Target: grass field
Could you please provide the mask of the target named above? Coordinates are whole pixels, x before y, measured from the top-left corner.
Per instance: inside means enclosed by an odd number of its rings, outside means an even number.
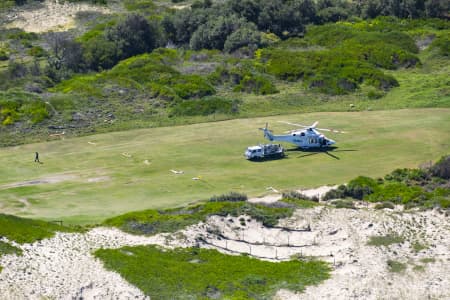
[[[172,127],[145,129],[96,135],[37,144],[32,144],[0,149],[0,207],[4,213],[30,217],[57,220],[78,224],[99,222],[105,218],[134,210],[174,207],[231,191],[236,191],[253,196],[263,195],[269,186],[279,189],[287,189],[344,183],[358,175],[382,176],[398,167],[415,167],[424,162],[437,159],[441,156],[450,152],[450,109],[416,109],[409,110],[333,113],[333,112],[246,119]],[[282,120],[309,124],[319,119],[321,127],[342,129],[350,133],[339,135],[333,134],[327,135],[336,140],[338,148],[328,154],[323,153],[288,151],[288,158],[276,161],[250,162],[243,159],[243,152],[247,146],[265,142],[258,128],[267,123],[277,133],[293,128],[275,121]],[[39,152],[42,164],[33,163],[35,150]],[[173,174],[171,170],[183,170],[184,174]]]

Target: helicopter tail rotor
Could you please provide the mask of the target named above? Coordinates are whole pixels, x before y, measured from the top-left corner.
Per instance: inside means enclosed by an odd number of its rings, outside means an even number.
[[[260,131],[261,129],[264,133],[264,137],[269,140],[272,141],[273,141],[273,136],[272,131],[268,129],[268,124],[267,122],[264,128],[259,128]]]

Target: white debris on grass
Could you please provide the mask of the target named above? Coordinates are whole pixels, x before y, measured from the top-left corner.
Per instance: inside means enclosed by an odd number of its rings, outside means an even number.
[[[172,170],[174,169],[170,170],[171,172],[178,175],[179,174],[184,174],[184,171],[180,170]]]

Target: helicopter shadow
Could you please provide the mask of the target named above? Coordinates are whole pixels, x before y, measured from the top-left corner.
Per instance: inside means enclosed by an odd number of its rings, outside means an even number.
[[[301,155],[297,156],[297,158],[301,158],[315,155],[323,153],[334,159],[339,160],[341,159],[336,155],[334,154],[332,153],[340,152],[350,152],[357,151],[359,150],[351,149],[340,149],[337,147],[327,147],[325,148],[311,148],[307,149],[295,148],[287,149],[286,152],[299,152],[306,153]]]

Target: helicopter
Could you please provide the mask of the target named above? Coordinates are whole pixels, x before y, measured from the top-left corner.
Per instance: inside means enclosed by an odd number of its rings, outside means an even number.
[[[319,122],[317,121],[310,126],[282,121],[278,122],[302,128],[304,129],[297,129],[288,131],[286,135],[274,135],[271,130],[268,129],[268,125],[267,122],[265,128],[258,128],[264,132],[264,137],[271,141],[275,141],[286,142],[294,144],[301,149],[320,148],[326,148],[330,147],[336,143],[335,141],[331,139],[326,137],[321,133],[317,130],[333,132],[336,133],[345,133],[344,131],[340,131],[332,129],[322,128],[316,128]]]

